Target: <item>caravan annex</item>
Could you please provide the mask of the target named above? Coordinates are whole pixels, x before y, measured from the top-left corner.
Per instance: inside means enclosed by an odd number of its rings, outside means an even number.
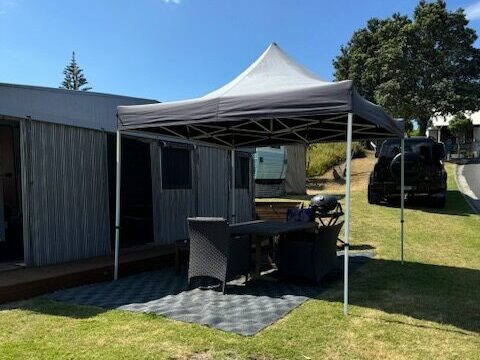
[[[60,263],[110,254],[112,252],[115,197],[115,139],[117,106],[148,104],[158,101],[123,96],[12,84],[0,84],[0,218],[0,262],[38,266]],[[229,217],[229,196],[230,156],[228,151],[185,141],[171,141],[168,137],[134,138],[125,136],[122,154],[124,187],[121,200],[123,205],[121,247],[158,246],[167,245],[186,237],[186,217],[205,214]],[[236,192],[237,216],[242,220],[250,220],[253,216],[253,180],[251,152],[239,152],[237,162],[241,168],[237,171]],[[225,196],[212,196],[221,192]]]

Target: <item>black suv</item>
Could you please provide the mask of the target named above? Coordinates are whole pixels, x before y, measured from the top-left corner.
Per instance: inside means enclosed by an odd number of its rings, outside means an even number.
[[[439,143],[430,138],[409,138],[405,140],[405,193],[408,197],[417,196],[427,196],[430,200],[431,205],[441,208],[445,207],[447,187],[447,175],[443,163],[445,156],[445,149],[443,143]],[[376,156],[378,160],[370,177],[368,188],[368,202],[371,204],[377,204],[384,200],[390,201],[400,196],[401,152],[400,139],[391,139],[385,141],[379,149],[377,148]]]

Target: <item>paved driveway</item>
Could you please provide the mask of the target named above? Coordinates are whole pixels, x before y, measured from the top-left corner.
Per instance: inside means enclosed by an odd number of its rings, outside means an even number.
[[[480,163],[472,164],[460,165],[457,173],[458,177],[458,181],[462,192],[466,195],[471,204],[477,209],[477,213],[480,213]]]

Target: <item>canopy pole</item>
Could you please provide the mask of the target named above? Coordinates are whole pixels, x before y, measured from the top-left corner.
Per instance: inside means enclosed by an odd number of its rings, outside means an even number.
[[[235,150],[233,147],[231,150],[231,203],[231,222],[232,224],[236,222],[236,213],[235,215],[236,210],[235,191]]]
[[[351,173],[352,141],[352,135],[353,113],[348,113],[347,136],[346,163],[346,185],[345,208],[345,222],[344,245],[344,306],[343,311],[345,316],[348,315],[348,297],[349,263],[349,246],[350,224],[350,193]]]
[[[121,177],[121,135],[119,130],[117,130],[116,145],[116,182],[115,217],[115,249],[114,280],[118,280],[119,258],[119,250],[120,228],[120,199]]]
[[[401,140],[401,184],[400,215],[401,238],[401,263],[403,266],[404,262],[404,212],[405,192],[405,186],[404,182],[405,178],[404,174],[405,170],[404,168],[405,144],[404,137],[402,137]]]

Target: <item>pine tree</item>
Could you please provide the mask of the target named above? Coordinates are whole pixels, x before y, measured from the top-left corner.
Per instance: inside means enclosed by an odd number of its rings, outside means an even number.
[[[70,62],[63,71],[64,79],[60,87],[61,88],[69,90],[75,90],[88,91],[92,89],[91,87],[87,87],[88,82],[85,77],[82,69],[78,65],[75,58],[75,52],[72,52],[72,57]]]

